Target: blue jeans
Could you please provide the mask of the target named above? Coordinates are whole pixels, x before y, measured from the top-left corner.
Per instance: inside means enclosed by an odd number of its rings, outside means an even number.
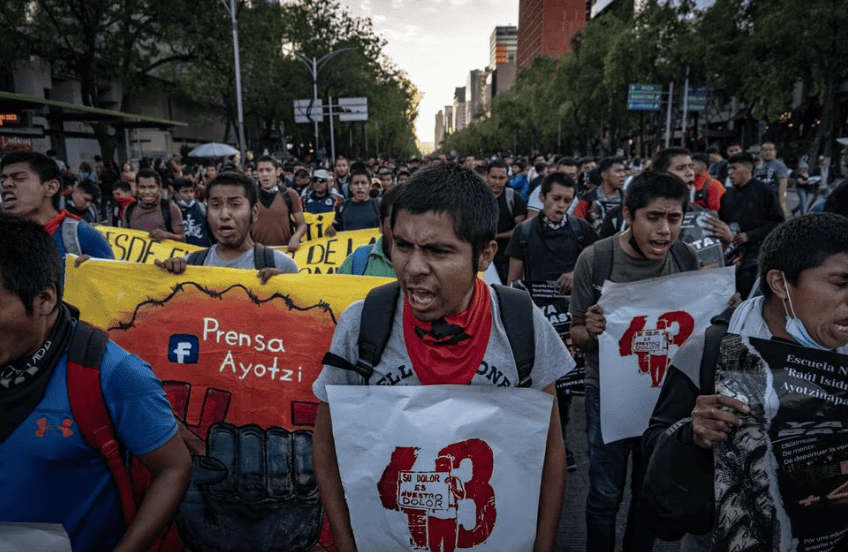
[[[623,496],[627,473],[628,459],[632,453],[634,470],[631,474],[631,500],[624,537],[624,551],[649,551],[653,549],[654,537],[639,521],[637,503],[644,479],[647,459],[642,456],[640,438],[629,438],[605,445],[601,434],[600,411],[600,394],[597,388],[587,386],[585,398],[586,418],[586,428],[589,446],[589,489],[586,508],[587,536],[587,552],[613,552],[615,548],[615,521]]]

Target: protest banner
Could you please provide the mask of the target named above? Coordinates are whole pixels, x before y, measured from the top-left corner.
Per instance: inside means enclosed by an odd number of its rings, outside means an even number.
[[[435,385],[431,386],[327,386],[327,390],[341,478],[348,501],[351,522],[358,549],[373,551],[396,550],[427,550],[431,552],[460,549],[519,552],[533,550],[542,470],[553,396],[531,389]]]
[[[171,240],[165,240],[157,242],[149,238],[148,232],[122,228],[99,225],[95,227],[106,237],[112,249],[115,259],[119,260],[151,264],[156,260],[163,261],[171,257],[180,257],[202,248],[198,246]]]
[[[380,237],[379,229],[375,228],[337,233],[334,237],[325,237],[302,243],[298,250],[291,255],[297,263],[301,273],[320,274],[332,274],[339,268],[345,259],[349,255],[358,247],[362,245],[375,243]],[[285,247],[277,249],[285,252]]]
[[[75,268],[70,255],[66,269],[66,300],[81,309],[82,319],[107,330],[115,342],[150,363],[155,374],[162,380],[185,439],[193,454],[193,479],[176,519],[181,535],[191,550],[308,551],[324,550],[332,540],[325,523],[312,469],[312,429],[318,405],[310,386],[320,372],[322,355],[328,350],[338,316],[351,302],[363,298],[372,287],[385,283],[387,279],[346,276],[277,275],[261,286],[254,270],[189,266],[181,276],[170,275],[155,266],[90,260]]]
[[[606,281],[598,304],[603,308],[606,321],[606,329],[599,338],[601,427],[604,443],[610,443],[624,438],[641,436],[647,427],[673,354],[694,333],[702,332],[709,326],[710,318],[724,310],[735,290],[735,266],[688,272],[668,276],[623,284]]]
[[[827,552],[845,550],[848,545],[848,445],[845,438],[848,433],[848,356],[807,348],[784,342],[727,335],[723,341],[716,376],[716,392],[738,399],[749,406],[751,413],[740,416],[744,425],[733,429],[727,441],[714,444],[716,504],[715,549]]]
[[[709,211],[688,211],[684,216],[679,237],[681,241],[690,245],[697,251],[700,266],[708,268],[714,268],[724,266],[724,252],[722,244],[719,238],[715,236],[706,221],[709,217],[718,218],[716,213]]]
[[[333,223],[335,216],[335,212],[332,212],[316,214],[304,212],[303,214],[304,220],[307,226],[307,230],[301,239],[301,243],[307,242],[324,237],[327,228]]]

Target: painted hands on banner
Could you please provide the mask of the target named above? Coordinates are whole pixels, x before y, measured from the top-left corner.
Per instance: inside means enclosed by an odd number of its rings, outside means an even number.
[[[183,540],[190,549],[217,552],[285,550],[291,552],[302,552],[310,549],[319,539],[323,512],[317,489],[312,462],[312,433],[306,430],[290,431],[280,427],[264,429],[252,424],[240,427],[227,423],[216,423],[209,429],[206,456],[192,456],[192,482],[181,506],[177,520]]]

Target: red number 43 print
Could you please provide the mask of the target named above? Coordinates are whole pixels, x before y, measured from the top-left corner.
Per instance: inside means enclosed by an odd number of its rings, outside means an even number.
[[[645,329],[648,316],[637,316],[632,319],[630,324],[619,342],[619,354],[623,357],[636,354],[638,358],[639,373],[644,374],[650,374],[652,387],[661,387],[669,362],[668,349],[670,345],[681,346],[694,330],[694,318],[684,311],[673,311],[662,314],[658,317],[655,329]],[[670,334],[674,324],[678,325],[676,333]]]
[[[455,539],[456,547],[465,549],[472,548],[486,541],[494,527],[497,515],[495,504],[495,494],[490,482],[494,467],[493,452],[487,443],[479,439],[470,439],[445,446],[437,455],[437,459],[450,459],[449,466],[442,465],[436,460],[436,471],[458,469],[462,461],[468,459],[471,463],[471,478],[463,484],[463,499],[472,500],[475,506],[475,526],[468,530],[462,525],[458,525],[456,534],[447,538]],[[419,447],[397,447],[392,454],[390,461],[377,485],[382,504],[386,509],[404,512],[407,516],[412,539],[416,547],[433,549],[434,534],[428,535],[428,510],[402,507],[398,503],[399,473],[411,471],[419,455]],[[441,544],[440,549],[448,550],[453,548],[442,541],[445,536],[440,536]],[[430,519],[429,531],[434,531],[434,525]]]

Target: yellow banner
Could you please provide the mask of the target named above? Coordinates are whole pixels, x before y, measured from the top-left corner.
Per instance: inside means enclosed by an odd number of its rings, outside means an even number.
[[[326,229],[333,223],[335,216],[335,212],[316,214],[303,212],[305,222],[307,226],[307,231],[301,239],[302,243],[325,237]]]
[[[115,227],[98,225],[96,227],[106,238],[112,248],[115,259],[140,263],[153,264],[153,260],[164,260],[171,257],[182,257],[189,253],[202,248],[197,246],[171,240],[164,240],[160,242],[155,242],[148,237],[148,232]]]
[[[320,551],[333,549],[329,531],[320,531],[325,523],[312,472],[312,431],[318,404],[310,388],[322,368],[321,357],[328,350],[338,317],[349,304],[389,279],[349,276],[277,275],[261,286],[254,270],[189,266],[181,276],[174,276],[154,266],[90,260],[76,269],[70,256],[66,268],[66,300],[80,308],[82,319],[107,330],[112,340],[150,363],[163,385],[187,444],[195,457],[193,480],[177,515],[190,550],[206,550],[224,546],[228,549],[267,550],[270,542],[279,550]],[[237,461],[233,450],[257,451],[255,457],[266,460],[255,465]],[[267,482],[258,487],[230,493],[243,478]]]
[[[332,274],[340,267],[345,258],[361,245],[375,243],[381,235],[378,228],[337,233],[335,237],[317,239],[302,244],[296,252],[292,255],[298,265],[300,271],[312,274]]]

